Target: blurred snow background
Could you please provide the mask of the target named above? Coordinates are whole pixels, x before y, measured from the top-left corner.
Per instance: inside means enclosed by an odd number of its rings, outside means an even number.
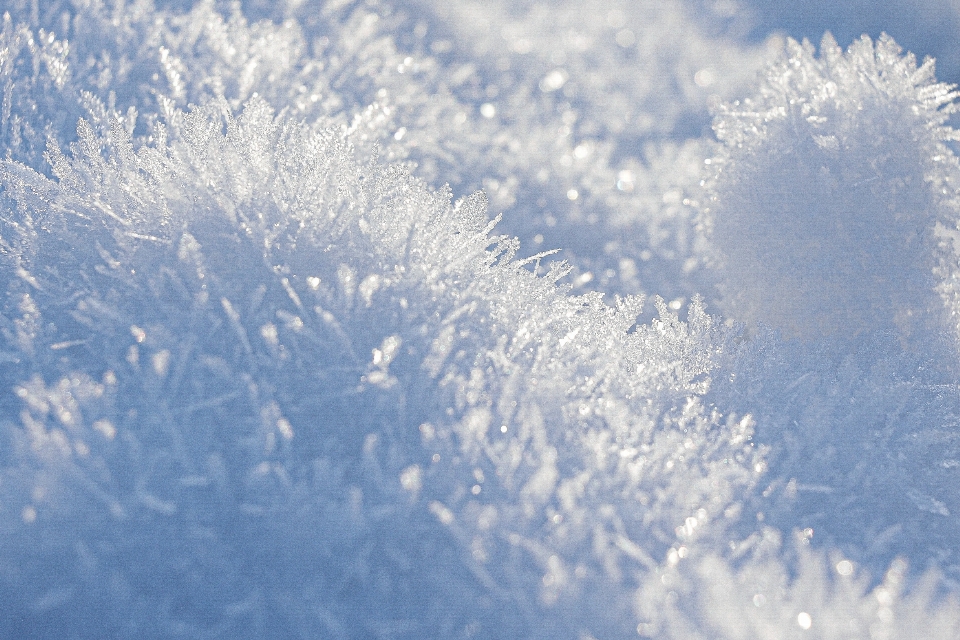
[[[372,638],[954,638],[960,630],[958,379],[960,205],[950,82],[960,75],[953,3],[605,2],[260,2],[40,1],[6,1],[0,38],[0,283],[0,637]]]

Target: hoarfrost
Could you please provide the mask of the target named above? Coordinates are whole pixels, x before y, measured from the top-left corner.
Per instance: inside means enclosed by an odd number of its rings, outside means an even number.
[[[953,316],[957,253],[949,238],[957,227],[958,211],[953,193],[958,179],[956,159],[945,144],[957,134],[945,124],[956,96],[951,87],[934,81],[932,61],[920,67],[889,38],[858,40],[845,55],[828,34],[817,59],[810,44],[788,43],[788,54],[770,70],[757,96],[722,108],[715,126],[726,151],[712,162],[717,169],[712,200],[705,209],[704,223],[720,278],[723,307],[732,316],[749,323],[761,322],[790,336],[811,338],[836,333],[847,336],[876,330],[896,334],[903,343],[928,342]]]
[[[699,3],[615,4],[593,12],[571,4],[433,3],[413,3],[9,3],[3,19],[0,242],[0,635],[110,637],[789,637],[807,632],[904,636],[926,619],[931,637],[954,637],[960,613],[938,599],[945,582],[914,580],[897,553],[950,572],[956,451],[952,430],[956,389],[948,342],[955,299],[953,160],[945,117],[955,95],[888,40],[861,42],[845,55],[827,41],[820,59],[798,44],[768,72],[752,112],[730,106],[780,39],[758,47],[691,17]],[[867,248],[890,252],[877,269],[841,269],[853,306],[820,305],[822,292],[803,288],[799,310],[776,289],[810,256],[797,246],[821,237],[801,224],[789,244],[751,228],[781,200],[820,204],[775,176],[791,152],[798,166],[827,166],[848,202],[887,216]],[[709,312],[701,296],[717,280],[728,316],[767,323],[810,339],[800,344],[759,328],[747,333]],[[809,495],[831,497],[830,508],[856,507],[863,539],[844,535],[836,519],[813,523]],[[767,243],[778,248],[773,265],[735,264],[733,257]],[[811,112],[781,127],[779,86]],[[894,465],[870,471],[841,458],[858,447]],[[712,105],[725,151],[700,134]],[[725,171],[702,191],[705,156]],[[697,208],[707,207],[708,236],[694,233]],[[939,527],[929,545],[916,545],[924,526]],[[828,282],[834,271],[818,264],[807,272]],[[838,251],[864,240],[851,231]],[[875,488],[898,483],[893,499]]]

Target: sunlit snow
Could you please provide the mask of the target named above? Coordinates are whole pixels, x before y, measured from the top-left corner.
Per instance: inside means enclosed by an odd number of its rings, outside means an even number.
[[[960,165],[955,154],[960,11],[954,3],[892,0],[881,5],[689,0],[627,2],[435,1],[6,0],[0,35],[0,305],[0,638],[464,638],[943,639],[960,637]]]

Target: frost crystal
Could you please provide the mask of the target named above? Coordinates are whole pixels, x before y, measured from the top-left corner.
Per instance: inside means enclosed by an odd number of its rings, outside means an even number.
[[[596,625],[621,629],[630,606],[629,587],[618,599],[615,617],[604,610],[610,599],[583,598],[598,580],[637,585],[635,570],[650,570],[676,536],[688,539],[728,508],[734,490],[752,483],[755,453],[743,439],[722,436],[744,428],[697,402],[724,337],[696,302],[684,324],[659,301],[661,321],[631,330],[641,302],[629,297],[608,308],[595,294],[576,298],[557,285],[562,267],[538,278],[514,259],[516,241],[491,236],[482,193],[451,203],[447,192],[432,192],[399,167],[360,161],[337,129],[297,124],[254,97],[236,115],[224,100],[163,116],[147,141],[134,141],[114,111],[82,119],[68,153],[51,144],[52,179],[10,159],[4,166],[7,263],[18,275],[6,317],[16,318],[17,378],[31,382],[13,387],[25,407],[6,435],[15,451],[4,501],[27,514],[8,533],[4,554],[36,592],[26,592],[27,611],[54,588],[64,592],[66,612],[89,608],[116,616],[106,626],[126,633],[134,600],[167,629],[214,624],[239,629],[251,617],[273,616],[273,603],[256,599],[262,573],[299,608],[351,571],[376,571],[381,584],[364,599],[344,598],[333,620],[347,629],[419,618],[423,633],[439,633],[428,610],[440,601],[403,598],[394,611],[373,606],[402,582],[423,590],[459,565],[478,576],[449,593],[462,615],[491,623],[494,610],[461,592],[519,590],[538,608],[574,598]],[[415,539],[430,530],[433,544],[467,543],[468,556],[424,561]],[[181,591],[180,564],[203,564],[190,578],[194,595],[174,612],[165,610],[166,590]],[[66,563],[78,544],[91,559],[74,573],[44,577],[44,562]],[[366,570],[353,567],[365,544],[377,550]],[[303,545],[304,520],[317,522],[315,544]],[[304,563],[321,567],[298,595]],[[37,530],[52,541],[41,547],[21,543]],[[118,576],[124,586],[95,578],[101,570]],[[520,616],[505,625],[533,633]],[[584,545],[595,549],[596,560],[581,555]]]
[[[724,310],[741,320],[781,329],[785,335],[810,338],[837,333],[846,337],[873,330],[895,334],[904,343],[922,344],[945,323],[944,299],[951,315],[955,315],[957,250],[952,240],[957,234],[957,159],[944,143],[958,136],[945,124],[957,95],[950,86],[935,82],[931,60],[918,68],[912,55],[904,55],[893,41],[885,36],[875,44],[865,37],[843,53],[829,35],[823,40],[819,59],[810,45],[789,42],[784,56],[770,68],[756,96],[720,108],[714,127],[725,147],[712,162],[718,168],[703,221],[720,277]]]
[[[766,51],[723,28],[721,3],[688,2],[579,4],[394,2],[11,2],[0,33],[0,515],[0,637],[456,638],[787,637],[837,631],[895,637],[937,612],[930,637],[955,637],[960,612],[939,602],[935,575],[916,587],[897,551],[950,564],[958,503],[946,489],[960,452],[945,426],[957,410],[948,366],[925,368],[939,352],[927,347],[948,323],[934,309],[957,307],[951,195],[955,169],[945,117],[954,95],[885,40],[840,54],[829,42],[820,61],[801,47],[770,73],[757,98],[722,112],[722,173],[703,192],[703,156],[717,156],[717,143],[701,136],[707,106],[738,96]],[[804,350],[762,329],[746,333],[709,311],[697,292],[718,279],[728,315],[819,338],[837,328],[867,336],[852,349],[826,338]],[[798,181],[836,192],[845,228],[818,235],[772,208],[774,202],[822,213]],[[808,257],[822,288],[863,293],[860,302],[831,306],[812,284],[793,308],[777,289]],[[876,548],[853,541],[835,521],[814,522],[811,496],[857,512]],[[764,219],[839,252],[837,274],[752,221]],[[870,471],[843,456],[859,448],[897,462]],[[693,214],[708,198],[709,244],[695,234]],[[748,256],[765,242],[777,251],[765,275]],[[859,263],[841,255],[859,243],[872,252]],[[942,459],[931,471],[921,458],[935,448]],[[902,484],[887,503],[875,487]],[[862,213],[880,216],[875,236]]]

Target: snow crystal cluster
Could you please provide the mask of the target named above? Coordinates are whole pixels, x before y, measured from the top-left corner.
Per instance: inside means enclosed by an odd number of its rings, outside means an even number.
[[[10,1],[5,3],[0,34],[0,306],[0,638],[862,638],[955,637],[960,630],[958,534],[960,265],[953,89],[886,37],[859,40],[845,52],[828,36],[819,49],[775,36],[752,43],[724,2],[575,2],[245,2]]]
[[[758,96],[724,106],[714,126],[725,151],[711,161],[718,171],[705,222],[720,275],[723,309],[732,317],[781,329],[785,335],[811,338],[837,333],[850,336],[869,331],[896,333],[903,342],[927,342],[948,320],[938,289],[951,309],[957,308],[953,279],[959,257],[953,239],[957,232],[957,160],[944,144],[958,136],[945,123],[957,94],[933,79],[933,60],[918,69],[912,56],[902,56],[896,44],[884,36],[875,46],[868,38],[855,43],[846,56],[828,35],[817,60],[812,46],[790,42],[787,56],[770,69]]]

